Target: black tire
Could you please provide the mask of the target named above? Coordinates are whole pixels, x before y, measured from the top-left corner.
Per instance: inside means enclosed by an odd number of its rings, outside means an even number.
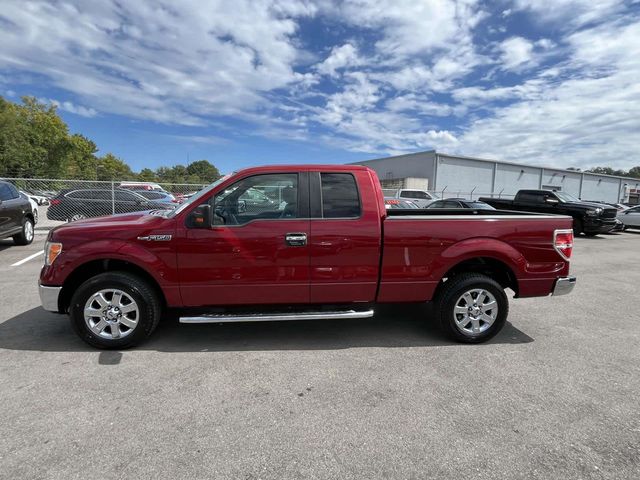
[[[29,217],[24,217],[22,223],[22,232],[12,237],[15,244],[22,246],[28,245],[32,243],[34,238],[34,222]]]
[[[584,236],[587,237],[594,237],[599,234],[595,232],[583,232]],[[611,232],[606,232],[609,233],[613,233]]]
[[[488,340],[497,334],[504,327],[508,314],[509,305],[507,296],[500,284],[486,275],[474,273],[467,273],[450,278],[445,284],[435,300],[435,307],[434,312],[441,328],[451,339],[463,343],[480,343]],[[456,324],[455,308],[458,301],[464,293],[476,289],[482,289],[488,291],[496,300],[498,311],[495,319],[491,325],[480,333],[465,333]]]
[[[574,218],[573,223],[573,228],[574,236],[576,236],[580,235],[583,231],[583,224],[582,220]]]
[[[123,349],[138,345],[149,337],[157,326],[162,314],[161,302],[156,291],[145,281],[135,275],[125,272],[104,272],[86,281],[77,289],[72,298],[69,310],[71,325],[80,338],[90,345],[102,349]],[[93,332],[85,322],[84,313],[84,307],[90,297],[101,290],[110,289],[110,288],[120,290],[130,296],[137,303],[139,313],[136,325],[129,334],[120,338],[105,338]]]

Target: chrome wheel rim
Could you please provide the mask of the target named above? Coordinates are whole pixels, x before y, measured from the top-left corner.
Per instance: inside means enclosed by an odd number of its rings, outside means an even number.
[[[494,295],[485,289],[471,289],[461,295],[455,304],[453,316],[456,326],[464,335],[475,336],[481,334],[490,328],[496,320],[499,311],[497,301]]]
[[[90,331],[102,338],[114,340],[128,336],[134,331],[139,322],[139,309],[137,304],[133,298],[124,291],[116,289],[103,289],[92,295],[87,301],[84,308],[84,316],[85,322]]]
[[[26,221],[24,228],[24,235],[27,241],[31,241],[33,239],[34,231],[33,225],[30,221]]]
[[[87,218],[84,214],[74,214],[70,219],[70,221],[74,221],[81,220]]]

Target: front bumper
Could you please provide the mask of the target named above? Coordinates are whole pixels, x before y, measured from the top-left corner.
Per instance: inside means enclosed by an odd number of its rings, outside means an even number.
[[[41,301],[42,306],[45,310],[53,312],[59,312],[59,297],[62,287],[54,286],[44,286],[39,283],[39,294]]]
[[[561,277],[556,280],[554,286],[552,293],[553,296],[565,295],[571,293],[576,283],[576,276],[569,276],[567,277]]]
[[[615,218],[610,219],[594,218],[592,219],[586,218],[583,224],[583,228],[584,232],[589,233],[606,233],[614,229],[616,225]]]

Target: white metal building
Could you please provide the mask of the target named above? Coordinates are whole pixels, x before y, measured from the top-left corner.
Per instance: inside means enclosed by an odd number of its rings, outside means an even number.
[[[640,179],[588,173],[579,171],[529,165],[445,154],[433,151],[410,154],[369,160],[355,163],[368,166],[376,171],[383,185],[388,188],[423,188],[445,197],[459,196],[469,198],[476,198],[480,196],[511,197],[520,189],[550,189],[569,193],[581,199],[614,203],[621,201],[640,203]],[[407,185],[409,178],[411,185]]]

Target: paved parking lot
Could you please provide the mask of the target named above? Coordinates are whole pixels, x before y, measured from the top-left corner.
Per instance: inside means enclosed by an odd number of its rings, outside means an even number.
[[[572,270],[580,281],[571,296],[513,301],[509,325],[489,344],[468,346],[450,343],[425,319],[429,312],[425,307],[386,307],[373,320],[211,325],[162,324],[150,341],[136,350],[104,353],[90,348],[74,336],[65,317],[44,312],[38,305],[36,279],[42,260],[43,234],[30,247],[14,247],[0,240],[0,393],[0,478],[114,479],[119,478],[275,478],[497,478],[518,479],[639,478],[640,474],[640,232],[577,239]],[[11,267],[33,254],[36,258]]]

